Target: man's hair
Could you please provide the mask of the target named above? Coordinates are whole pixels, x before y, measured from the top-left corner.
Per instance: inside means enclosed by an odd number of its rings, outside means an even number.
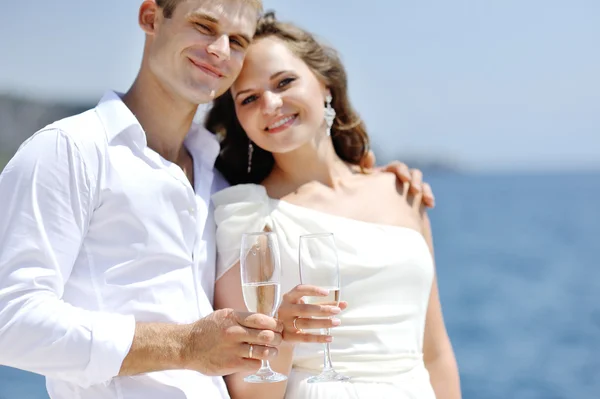
[[[182,0],[156,0],[156,4],[162,9],[164,17],[167,18],[171,18],[174,11],[176,7]],[[263,7],[262,0],[243,0],[246,2],[251,4],[257,11],[260,15],[263,11]]]

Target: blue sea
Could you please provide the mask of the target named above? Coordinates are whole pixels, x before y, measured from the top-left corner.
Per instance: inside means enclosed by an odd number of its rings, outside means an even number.
[[[438,206],[431,212],[434,234],[439,284],[446,324],[459,362],[464,399],[600,399],[600,265],[598,253],[600,249],[600,173],[576,174],[552,174],[478,175],[435,174],[427,176],[435,191]],[[37,376],[0,367],[0,399],[47,399],[43,379]]]

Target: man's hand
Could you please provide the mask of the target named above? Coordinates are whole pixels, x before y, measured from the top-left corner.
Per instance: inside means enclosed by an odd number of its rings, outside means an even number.
[[[243,371],[254,371],[260,368],[261,364],[260,360],[269,360],[276,356],[278,352],[275,346],[281,344],[283,326],[275,319],[259,313],[236,312],[231,309],[220,309],[191,325],[190,331],[183,353],[183,363],[186,369],[192,369],[206,375],[217,375],[221,376]]]
[[[281,345],[283,327],[279,321],[265,315],[242,312],[236,312],[231,309],[221,309],[191,324],[155,323],[136,322],[135,335],[129,352],[122,363],[118,376],[129,376],[157,371],[180,369],[194,370],[206,375],[217,375],[222,376],[241,371],[254,371],[261,367],[260,359],[272,359],[278,352],[275,346]]]
[[[397,178],[404,183],[409,185],[409,193],[417,197],[421,197],[422,204],[428,207],[433,208],[435,205],[435,199],[430,185],[423,181],[423,175],[421,171],[417,169],[409,169],[407,165],[398,161],[394,161],[383,167],[375,167],[375,156],[373,151],[369,151],[368,155],[362,162],[361,166],[366,169],[372,169],[380,171],[390,172],[396,174]]]

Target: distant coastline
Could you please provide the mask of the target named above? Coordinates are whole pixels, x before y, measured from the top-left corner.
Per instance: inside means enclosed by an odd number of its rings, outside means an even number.
[[[2,170],[19,146],[24,141],[39,129],[57,120],[80,113],[95,106],[95,102],[64,102],[41,100],[10,94],[0,94],[0,170]],[[420,169],[425,173],[458,173],[462,170],[457,163],[434,159],[423,159],[404,154],[397,154],[394,158],[401,160],[411,167]],[[378,163],[387,162],[385,158],[378,156]],[[375,149],[376,154],[380,153]]]
[[[22,143],[35,132],[41,128],[55,121],[81,112],[93,106],[93,104],[79,103],[66,103],[47,101],[40,101],[30,98],[8,94],[0,94],[0,170],[3,169],[6,163]]]

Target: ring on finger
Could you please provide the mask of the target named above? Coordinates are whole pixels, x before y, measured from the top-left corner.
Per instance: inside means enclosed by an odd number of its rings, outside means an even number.
[[[253,356],[253,344],[249,344],[248,358],[252,358]]]
[[[293,325],[296,330],[302,332],[302,329],[298,328],[296,324],[296,323],[298,319],[298,317],[295,317],[293,321]]]

